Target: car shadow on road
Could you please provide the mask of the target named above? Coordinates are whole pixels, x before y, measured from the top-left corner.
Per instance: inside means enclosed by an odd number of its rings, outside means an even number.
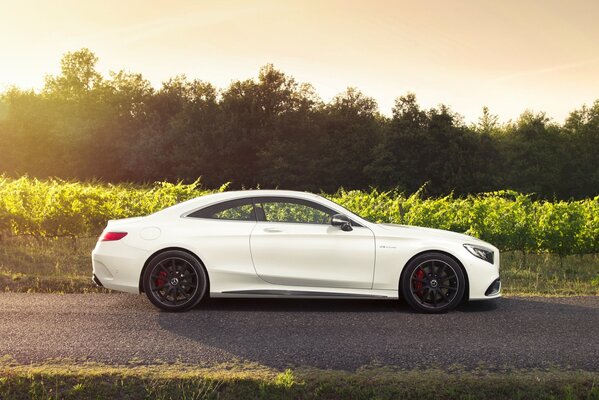
[[[472,313],[487,312],[495,310],[498,308],[498,303],[505,300],[503,299],[491,299],[493,300],[474,301],[464,302],[458,307],[456,311],[468,313]]]
[[[331,299],[296,299],[274,298],[248,299],[246,298],[211,298],[202,302],[196,309],[227,311],[244,311],[259,312],[263,311],[294,312],[378,312],[410,312],[409,308],[395,300]]]
[[[589,362],[584,355],[567,350],[577,347],[580,340],[564,329],[573,319],[584,326],[585,332],[593,332],[598,330],[588,319],[590,309],[570,304],[559,304],[528,299],[509,298],[487,301],[465,303],[450,313],[431,315],[414,313],[408,306],[397,301],[339,300],[247,299],[212,299],[185,313],[157,313],[158,323],[165,330],[189,340],[192,347],[217,349],[228,357],[256,362],[262,365],[278,368],[297,365],[310,367],[352,369],[379,363],[412,369],[420,366],[460,364],[474,368],[480,362],[492,365],[517,364],[524,367],[558,364],[566,361],[575,365]],[[450,346],[429,345],[439,341],[453,343]],[[523,346],[509,346],[505,343],[523,343]],[[544,341],[537,338],[540,329],[543,333]],[[596,308],[590,313],[599,315]],[[548,353],[547,347],[556,349]]]
[[[236,298],[211,298],[203,301],[196,309],[222,311],[249,311],[254,312],[267,311],[290,312],[321,312],[330,313],[341,312],[364,313],[416,313],[404,301],[398,300],[337,299],[284,299],[266,298],[258,299]],[[487,301],[465,302],[458,306],[457,310],[463,312],[484,312],[491,311],[497,308],[496,299]]]

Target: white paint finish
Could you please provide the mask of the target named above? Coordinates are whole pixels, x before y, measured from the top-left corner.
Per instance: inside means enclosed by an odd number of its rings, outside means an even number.
[[[153,240],[157,239],[160,235],[161,234],[161,230],[159,228],[155,227],[147,227],[149,228],[144,228],[140,233],[140,237],[145,240]]]
[[[473,300],[491,298],[484,295],[485,290],[499,275],[499,252],[494,246],[469,236],[441,230],[405,226],[371,223],[328,200],[310,193],[273,190],[250,190],[212,194],[187,201],[145,217],[132,218],[109,222],[105,231],[127,231],[129,235],[117,242],[99,242],[93,252],[94,271],[107,288],[139,293],[139,279],[144,265],[151,255],[165,248],[176,247],[186,249],[199,257],[204,264],[209,275],[211,296],[232,296],[222,292],[246,290],[278,290],[315,291],[352,295],[391,293],[396,298],[402,269],[411,258],[424,251],[440,251],[450,254],[464,266],[469,280],[469,298]],[[252,196],[270,196],[298,198],[315,202],[347,216],[364,227],[349,232],[327,225],[320,225],[213,220],[184,217],[190,212],[218,202]],[[466,243],[483,245],[495,251],[496,259],[494,265],[473,256],[462,246]],[[162,230],[160,236],[152,240],[142,239],[140,232],[153,227]]]
[[[119,241],[107,242],[98,242],[92,253],[93,272],[100,280],[106,288],[132,293],[139,293],[139,283],[140,275],[144,262],[152,253],[130,246],[125,239],[130,235]],[[141,239],[136,235],[135,240],[141,241]]]
[[[264,280],[272,284],[281,285],[327,288],[354,288],[371,289],[375,259],[374,236],[369,228],[355,228],[351,231],[343,231],[339,228],[330,225],[295,223],[258,222],[251,235],[251,252],[257,274]]]

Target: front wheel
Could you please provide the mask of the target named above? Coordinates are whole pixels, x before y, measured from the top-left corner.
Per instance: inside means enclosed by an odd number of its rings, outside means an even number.
[[[413,308],[418,311],[428,313],[441,313],[454,309],[460,302],[464,294],[466,281],[462,269],[454,259],[442,253],[431,252],[419,256],[412,260],[405,268],[403,272],[400,287],[403,298]]]
[[[197,259],[188,253],[177,250],[170,250],[159,254],[152,259],[144,272],[143,281],[144,291],[151,302],[159,308],[168,311],[182,311],[192,308],[200,302],[205,294],[207,286],[207,278],[203,267]]]

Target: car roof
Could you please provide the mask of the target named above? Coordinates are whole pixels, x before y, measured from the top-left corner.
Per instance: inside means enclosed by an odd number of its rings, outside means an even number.
[[[271,189],[252,189],[250,190],[242,190],[213,193],[197,197],[161,210],[156,213],[161,215],[170,214],[179,214],[211,204],[223,201],[244,198],[260,196],[275,196],[299,198],[309,200],[324,200],[321,196],[312,193],[299,191]]]

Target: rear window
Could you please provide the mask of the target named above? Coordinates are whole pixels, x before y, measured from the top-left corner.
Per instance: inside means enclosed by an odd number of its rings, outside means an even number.
[[[256,219],[253,202],[251,198],[247,199],[240,199],[227,201],[215,204],[196,211],[188,215],[188,217],[199,218],[225,220],[256,221]]]

